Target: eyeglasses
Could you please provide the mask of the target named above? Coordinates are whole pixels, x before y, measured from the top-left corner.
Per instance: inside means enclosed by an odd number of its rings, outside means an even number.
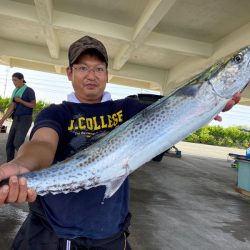
[[[77,65],[73,65],[72,68],[83,74],[89,74],[92,70],[97,76],[102,75],[107,72],[107,70],[106,66],[102,65],[97,65],[97,66],[93,68],[89,68],[87,65],[79,64]]]

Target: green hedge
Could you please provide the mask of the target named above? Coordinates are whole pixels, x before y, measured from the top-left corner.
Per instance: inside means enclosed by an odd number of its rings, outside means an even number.
[[[190,142],[206,144],[213,145],[230,147],[241,148],[246,148],[247,146],[250,141],[250,132],[244,131],[242,127],[232,127],[224,128],[220,126],[204,126],[193,133],[186,138],[185,141]]]
[[[0,111],[2,111],[3,112],[8,106],[10,102],[10,98],[4,98],[0,96]]]
[[[50,105],[49,103],[44,103],[46,102],[40,100],[36,102],[36,107],[34,108],[33,117],[34,118],[37,114],[40,111],[44,108]],[[0,96],[0,112],[4,112],[8,107],[10,103],[10,98],[4,98]]]
[[[44,102],[40,100],[36,102],[36,106],[33,111],[34,116],[35,115],[39,112],[46,107],[50,105],[50,104]]]

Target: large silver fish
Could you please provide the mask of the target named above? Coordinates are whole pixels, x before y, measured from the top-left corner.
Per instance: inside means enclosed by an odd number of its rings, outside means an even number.
[[[184,85],[173,92],[168,96],[162,98],[139,113],[131,119],[115,129],[102,139],[89,147],[66,160],[41,171],[33,172],[24,175],[27,179],[28,186],[34,189],[39,195],[74,192],[102,185],[106,186],[105,198],[111,197],[117,190],[128,175],[160,153],[164,151],[210,121],[215,115],[219,113],[236,92],[242,91],[250,81],[250,45],[240,51],[221,60],[216,64],[204,71]]]

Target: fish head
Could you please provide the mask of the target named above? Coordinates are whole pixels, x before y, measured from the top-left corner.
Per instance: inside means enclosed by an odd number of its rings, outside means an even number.
[[[238,51],[222,59],[216,64],[211,67],[206,73],[207,81],[210,83],[215,94],[223,98],[230,99],[236,92],[242,92],[246,88],[250,81],[250,45]]]

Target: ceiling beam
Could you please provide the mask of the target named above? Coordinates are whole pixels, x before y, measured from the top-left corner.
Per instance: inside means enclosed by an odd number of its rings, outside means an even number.
[[[38,18],[39,21],[43,29],[44,34],[45,38],[50,54],[51,57],[56,59],[59,58],[59,53],[60,49],[58,39],[53,28],[52,22],[53,12],[53,5],[52,0],[34,0],[35,5]]]
[[[59,65],[54,65],[55,72],[58,74],[62,74],[63,71],[62,70],[63,67]]]
[[[173,88],[173,86],[177,87],[181,83],[187,79],[202,71],[215,63],[221,58],[230,54],[240,49],[241,48],[249,45],[250,37],[250,22],[243,26],[224,37],[213,45],[213,52],[211,56],[207,58],[195,57],[189,57],[184,60],[178,64],[174,67],[170,69],[166,83],[169,87]],[[248,92],[244,90],[243,95]]]
[[[154,67],[138,65],[139,64],[126,63],[123,68],[119,70],[115,70],[112,66],[113,65],[113,61],[111,60],[109,64],[109,73],[113,75],[114,76],[123,77],[129,79],[151,83],[155,83],[161,85],[162,85],[165,80],[166,75],[167,71],[163,69],[154,68]]]
[[[72,30],[88,34],[99,35],[105,37],[119,40],[125,43],[129,42],[134,33],[139,40],[140,34],[139,30],[141,30],[141,35],[146,34],[146,18],[143,25],[143,21],[137,23],[137,31],[135,31],[130,27],[113,23],[101,21],[96,19],[80,16],[54,10],[53,13],[53,18],[51,26],[52,32],[48,31],[47,39],[51,37],[52,45],[48,45],[52,52],[60,48],[56,45],[58,42],[56,36],[54,37],[56,28]],[[182,54],[196,56],[201,56],[205,57],[210,56],[213,51],[213,48],[211,44],[189,39],[185,39],[180,37],[165,35],[153,32],[152,31],[147,38],[144,45],[158,48],[162,48]],[[0,15],[6,15],[22,20],[37,22],[36,10],[33,6],[5,0],[1,0]],[[127,44],[122,50],[127,51],[131,50],[135,46],[131,41],[131,45]],[[52,11],[47,10],[48,20],[52,19]],[[54,57],[51,58],[58,58],[56,52]],[[46,6],[51,6],[48,2]],[[41,0],[39,1],[42,3],[45,1]],[[44,7],[48,9],[50,7]],[[143,20],[142,16],[140,20]],[[125,53],[121,51],[120,53]]]
[[[126,26],[113,23],[106,22],[95,19],[89,18],[67,13],[56,11],[54,10],[53,23],[56,28],[66,29],[79,31],[87,34],[100,35],[109,38],[120,40],[126,43],[126,44],[122,50],[130,50],[126,48],[131,44],[131,48],[137,46],[132,42],[129,44],[130,39],[135,33],[131,27]],[[202,56],[206,57],[212,54],[212,45],[208,43],[198,41],[184,38],[166,35],[162,35],[154,32],[151,32],[144,44],[145,45],[160,48],[177,52],[177,53],[195,56]],[[136,35],[138,32],[138,40],[140,35],[137,30]],[[146,24],[144,29],[142,30],[146,30]],[[142,25],[138,25],[138,27]]]
[[[152,47],[169,50],[179,54],[182,54],[190,56],[208,57],[212,55],[214,51],[214,45],[210,43],[202,42],[195,40],[188,39],[180,37],[173,36],[161,34],[159,33],[153,32],[148,38],[146,42],[145,41],[145,45]]]
[[[132,28],[130,27],[114,23],[103,21],[96,19],[86,17],[68,13],[58,11],[54,11],[53,19],[53,23],[54,27],[63,29],[67,29],[77,31],[83,32],[89,34],[99,35],[123,41],[129,41],[132,32]]]
[[[37,18],[35,10],[33,6],[16,2],[7,0],[1,0],[0,16],[1,15],[14,17],[18,19],[30,21],[35,22],[37,22]]]
[[[15,41],[0,38],[0,55],[2,56],[6,56],[11,58],[15,58],[16,57],[24,60],[50,64],[57,65],[67,65],[67,55],[66,51],[62,53],[60,53],[60,57],[58,59],[52,58],[50,56],[46,47],[38,45],[31,44]]]
[[[8,65],[9,66],[11,62],[10,58],[7,56],[3,56],[5,55],[1,56],[0,57],[0,63],[6,65]]]
[[[134,28],[131,41],[123,46],[120,51],[115,58],[113,67],[117,70],[121,69],[124,64],[128,61],[135,49],[141,45],[149,35],[156,26],[171,8],[177,0],[151,0],[146,7],[143,12]]]
[[[137,46],[131,42],[129,45],[130,38],[133,33],[133,29],[127,26],[110,23],[94,19],[79,16],[62,12],[54,11],[53,23],[56,28],[67,29],[79,31],[88,34],[98,35],[123,41],[126,45],[121,49],[121,54],[125,51]],[[176,52],[176,53],[194,56],[200,56],[207,57],[211,55],[213,51],[213,47],[212,44],[198,41],[175,36],[163,35],[158,33],[152,32],[147,38],[143,45],[159,48],[162,48],[168,50]]]
[[[23,65],[25,65],[25,60],[27,63],[27,68],[30,68],[29,63],[34,62],[37,66],[40,62],[41,68],[50,69],[46,72],[56,73],[54,65],[57,65],[57,69],[61,66],[62,68],[66,68],[68,64],[67,57],[67,51],[62,49],[59,59],[51,58],[48,53],[46,47],[24,43],[7,40],[0,38],[0,55],[8,56],[11,59],[18,59],[19,62],[23,61]],[[154,67],[145,66],[134,64],[127,63],[122,69],[118,71],[112,69],[113,60],[110,60],[109,65],[110,65],[109,72],[111,75],[119,77],[124,77],[128,79],[134,79],[140,81],[145,81],[151,83],[156,83],[161,85],[165,79],[166,71],[162,69],[152,68]],[[61,70],[61,73],[64,73],[64,70]],[[56,72],[59,73],[59,71]]]

